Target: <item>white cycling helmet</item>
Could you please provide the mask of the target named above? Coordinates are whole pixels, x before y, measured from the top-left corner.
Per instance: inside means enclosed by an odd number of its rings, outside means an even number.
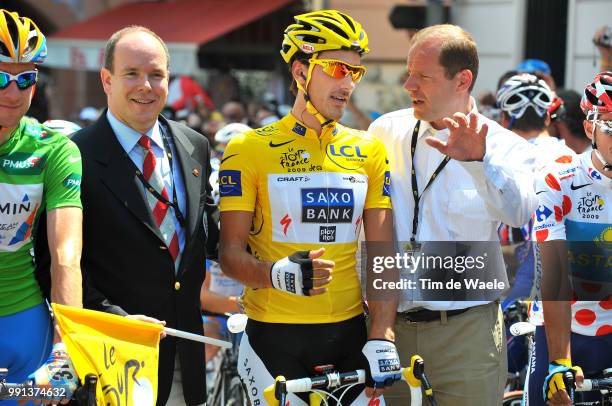
[[[219,171],[217,170],[213,170],[210,175],[209,180],[209,182],[212,188],[212,195],[214,202],[215,205],[218,205],[220,201],[219,182]]]
[[[545,81],[530,74],[525,73],[513,76],[506,81],[498,91],[497,96],[497,106],[514,119],[520,119],[530,105],[540,117],[544,117],[552,103],[554,98],[553,93]]]
[[[51,129],[64,135],[68,136],[81,129],[81,126],[75,123],[65,120],[48,120],[43,123],[43,125]]]
[[[251,130],[251,127],[241,123],[232,123],[223,127],[216,132],[215,137],[215,142],[222,144],[226,144],[235,136],[241,133]]]

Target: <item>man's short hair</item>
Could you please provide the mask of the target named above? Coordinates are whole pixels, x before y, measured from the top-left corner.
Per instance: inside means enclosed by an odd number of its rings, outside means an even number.
[[[536,130],[541,131],[546,127],[545,123],[546,119],[546,116],[542,117],[538,115],[536,111],[530,105],[519,119],[512,120],[510,116],[507,112],[502,110],[502,113],[507,120],[512,122],[511,130],[515,130],[527,132]]]
[[[502,74],[498,80],[497,85],[497,92],[502,87],[507,80],[514,76],[518,74],[518,71],[514,70],[509,70]]]
[[[292,58],[288,64],[288,69],[291,80],[290,88],[289,89],[293,96],[297,96],[298,90],[297,84],[295,80],[292,75],[292,68],[294,61],[298,61],[302,63],[307,66],[309,65],[309,59],[313,56],[307,54],[300,51],[297,51]]]
[[[588,139],[584,131],[583,122],[585,116],[580,107],[581,95],[576,91],[569,89],[561,89],[557,91],[557,96],[561,98],[564,102],[565,114],[561,122],[565,123],[568,129],[575,137],[580,138]]]
[[[418,31],[411,39],[410,44],[410,48],[426,40],[433,39],[441,39],[441,44],[440,51],[439,62],[444,68],[447,79],[452,79],[459,72],[465,69],[470,70],[473,76],[469,91],[471,92],[474,86],[478,74],[479,64],[479,60],[476,43],[471,35],[462,28],[456,25],[448,24],[441,24],[428,27]]]
[[[153,31],[143,26],[136,25],[132,25],[123,28],[113,33],[105,45],[104,60],[104,68],[108,69],[108,70],[113,73],[114,52],[115,54],[116,45],[121,38],[126,35],[135,32],[143,32],[148,34],[157,39],[162,46],[167,60],[167,69],[169,69],[169,52],[167,47],[163,40]]]

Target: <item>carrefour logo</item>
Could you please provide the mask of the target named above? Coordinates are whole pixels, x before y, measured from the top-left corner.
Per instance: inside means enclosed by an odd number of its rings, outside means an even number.
[[[552,211],[547,207],[543,205],[540,205],[536,211],[535,213],[536,215],[536,219],[538,222],[542,222],[546,220],[552,213]]]
[[[18,175],[36,175],[41,173],[45,165],[45,158],[40,156],[33,155],[29,153],[17,152],[12,154],[0,156],[0,169],[6,173]]]
[[[332,188],[305,188],[301,189],[302,211],[302,222],[307,223],[352,223],[354,208],[354,197],[352,189]]]

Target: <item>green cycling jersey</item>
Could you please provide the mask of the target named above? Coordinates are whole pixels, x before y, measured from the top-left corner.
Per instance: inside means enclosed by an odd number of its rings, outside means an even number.
[[[33,236],[40,214],[44,211],[69,206],[82,208],[80,198],[80,187],[82,170],[80,153],[75,144],[63,135],[43,126],[35,120],[24,116],[14,131],[4,143],[0,145],[0,316],[10,315],[29,308],[42,302],[43,298],[34,274]]]

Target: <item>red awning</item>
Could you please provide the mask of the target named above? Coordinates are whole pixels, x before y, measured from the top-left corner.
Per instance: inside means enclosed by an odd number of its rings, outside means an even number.
[[[44,65],[51,67],[91,70],[98,70],[102,63],[104,46],[109,37],[118,30],[130,25],[142,25],[154,31],[164,40],[170,52],[170,68],[173,73],[182,74],[190,74],[197,69],[197,50],[200,45],[217,38],[274,11],[296,0],[179,0],[175,1],[127,3],[61,30],[48,37],[48,58]]]
[[[272,12],[293,1],[292,0],[179,0],[171,2],[147,2],[127,3],[55,33],[50,38],[93,40],[107,40],[111,34],[120,29],[129,25],[142,25],[154,31],[166,42],[191,43],[202,44],[214,39],[258,18]]]

